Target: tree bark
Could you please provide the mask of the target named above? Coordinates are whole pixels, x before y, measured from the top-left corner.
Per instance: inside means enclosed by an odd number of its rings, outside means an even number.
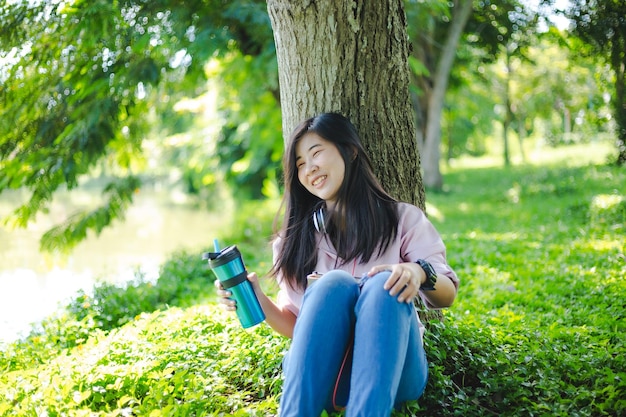
[[[415,138],[415,128],[409,97],[409,73],[408,62],[409,46],[404,9],[402,0],[349,1],[320,0],[316,1],[268,0],[267,5],[275,39],[278,66],[284,138],[287,139],[291,131],[301,120],[322,112],[337,111],[350,118],[357,128],[373,163],[374,169],[386,190],[400,200],[410,202],[424,208],[424,193]]]
[[[611,56],[611,65],[615,72],[615,98],[613,102],[617,127],[617,138],[616,143],[618,152],[618,156],[616,162],[617,166],[626,166],[626,51],[626,37],[622,36],[616,35],[612,43]]]
[[[504,165],[507,167],[511,165],[510,158],[508,134],[512,120],[512,116],[510,92],[510,83],[512,71],[511,62],[511,53],[507,45],[506,52],[506,71],[504,83],[504,95],[503,99],[504,103],[504,112],[502,137],[503,139],[503,155]]]

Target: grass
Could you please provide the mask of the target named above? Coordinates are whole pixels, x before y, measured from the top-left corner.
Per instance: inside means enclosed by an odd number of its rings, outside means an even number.
[[[447,243],[449,261],[462,279],[456,304],[445,312],[444,322],[429,322],[426,340],[431,376],[424,396],[394,416],[614,416],[626,414],[626,300],[626,169],[603,164],[607,148],[595,144],[547,150],[531,164],[502,168],[492,164],[461,161],[445,171],[446,193],[428,193],[428,213]],[[156,285],[139,280],[126,288],[103,287],[91,296],[80,294],[64,313],[50,319],[29,337],[0,351],[0,415],[202,416],[275,416],[281,387],[280,362],[289,342],[264,325],[243,331],[232,315],[225,314],[212,301],[212,286],[198,255],[206,248],[199,248],[198,254],[176,255],[166,264]],[[267,271],[270,257],[267,241],[274,203],[242,209],[236,234],[220,240],[238,243],[251,270]]]

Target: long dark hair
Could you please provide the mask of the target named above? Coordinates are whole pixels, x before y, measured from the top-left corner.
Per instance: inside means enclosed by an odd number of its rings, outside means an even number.
[[[272,271],[273,276],[279,274],[293,288],[305,289],[307,280],[306,276],[312,272],[317,262],[317,246],[313,214],[318,209],[323,209],[324,201],[309,192],[299,181],[296,165],[296,145],[306,133],[315,133],[336,146],[345,164],[345,176],[339,190],[334,210],[325,216],[326,236],[331,240],[341,264],[358,259],[362,262],[368,262],[376,252],[377,256],[385,251],[397,233],[399,218],[396,201],[381,186],[372,169],[370,160],[362,145],[355,127],[347,118],[337,113],[324,113],[303,121],[292,133],[283,158],[284,180],[285,187],[283,200],[284,216],[281,229],[278,233],[282,240]]]

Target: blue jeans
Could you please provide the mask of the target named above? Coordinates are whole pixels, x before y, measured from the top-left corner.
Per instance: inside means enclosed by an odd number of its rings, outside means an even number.
[[[322,410],[333,411],[333,404],[346,406],[345,417],[362,416],[389,416],[393,408],[420,397],[425,387],[427,379],[427,363],[415,311],[412,304],[399,303],[396,296],[391,296],[382,286],[391,273],[383,272],[369,278],[364,278],[359,285],[347,272],[336,270],[327,273],[306,291],[295,327],[291,346],[283,362],[284,384],[280,407],[280,417],[319,417]]]

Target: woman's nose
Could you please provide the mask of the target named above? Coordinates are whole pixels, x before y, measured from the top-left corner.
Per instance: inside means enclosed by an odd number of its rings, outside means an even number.
[[[316,172],[319,168],[316,164],[307,164],[306,171],[307,175],[311,174]]]

